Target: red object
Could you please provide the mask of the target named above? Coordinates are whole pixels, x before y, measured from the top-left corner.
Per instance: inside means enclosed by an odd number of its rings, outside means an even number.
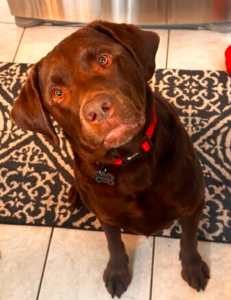
[[[145,139],[143,143],[142,142],[141,146],[145,152],[148,152],[151,148],[150,142],[149,143],[148,139],[151,140],[151,139],[153,135],[154,131],[157,121],[156,114],[155,116],[155,112],[153,109],[153,121],[148,129],[147,128],[146,135],[147,139]],[[123,160],[120,158],[116,159],[113,163],[115,165],[121,165],[123,164]]]
[[[119,158],[113,162],[115,165],[119,165],[123,164],[123,162],[121,158]]]
[[[226,63],[226,67],[227,71],[231,76],[231,45],[226,49],[225,53]]]

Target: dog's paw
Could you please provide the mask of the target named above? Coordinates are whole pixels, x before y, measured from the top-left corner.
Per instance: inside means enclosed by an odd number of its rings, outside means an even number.
[[[188,265],[182,264],[182,273],[181,273],[183,278],[191,287],[195,289],[199,292],[200,290],[204,290],[207,284],[210,277],[209,273],[209,269],[206,263],[202,260],[196,264],[192,265]]]
[[[104,272],[103,279],[106,287],[113,299],[115,295],[116,297],[120,298],[122,294],[126,291],[131,281],[131,276],[129,272],[127,265],[126,267],[122,268],[113,268],[107,267],[105,271]]]
[[[70,189],[68,195],[69,200],[71,204],[73,211],[75,208],[79,209],[84,206],[84,205],[82,201],[75,185],[76,184],[73,184]]]

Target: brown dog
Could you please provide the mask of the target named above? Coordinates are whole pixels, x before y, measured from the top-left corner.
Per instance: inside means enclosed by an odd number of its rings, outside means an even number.
[[[58,145],[58,139],[49,116],[50,115],[59,123],[71,145],[75,158],[74,163],[75,183],[70,192],[70,199],[79,206],[83,202],[86,207],[98,217],[106,234],[110,257],[103,279],[110,294],[120,297],[131,281],[128,269],[128,258],[122,241],[120,228],[149,236],[163,229],[174,219],[180,219],[182,230],[180,257],[182,264],[182,277],[196,290],[205,289],[209,276],[209,270],[197,250],[197,228],[204,204],[205,193],[202,172],[191,141],[172,106],[160,96],[152,93],[147,82],[152,78],[155,67],[155,57],[160,38],[155,33],[141,30],[131,25],[109,23],[98,21],[89,24],[64,40],[34,66],[11,112],[12,120],[20,127],[41,133]]]

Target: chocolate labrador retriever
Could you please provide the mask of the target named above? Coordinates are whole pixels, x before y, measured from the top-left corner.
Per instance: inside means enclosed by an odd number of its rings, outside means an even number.
[[[197,250],[197,232],[198,224],[204,205],[205,191],[201,167],[188,134],[183,127],[173,107],[159,95],[152,93],[148,83],[153,75],[155,67],[155,57],[160,39],[156,33],[141,30],[135,26],[123,24],[115,24],[96,20],[66,38],[32,68],[28,78],[19,95],[11,112],[12,121],[22,128],[41,133],[58,146],[59,141],[49,115],[53,117],[62,128],[73,150],[75,182],[69,193],[72,203],[79,207],[83,204],[98,217],[107,237],[110,258],[103,276],[108,291],[111,295],[120,297],[126,290],[131,280],[128,268],[128,258],[121,236],[121,228],[143,235],[149,236],[163,229],[174,219],[179,219],[182,227],[182,235],[180,245],[180,257],[182,264],[182,277],[190,286],[199,291],[205,289],[209,276],[209,269]]]

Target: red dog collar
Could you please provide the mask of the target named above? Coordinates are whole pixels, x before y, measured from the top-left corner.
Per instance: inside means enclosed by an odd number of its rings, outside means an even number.
[[[115,165],[122,165],[126,164],[134,159],[134,160],[141,156],[144,152],[149,152],[153,145],[151,140],[154,132],[155,127],[157,123],[157,120],[154,109],[153,111],[153,120],[151,124],[147,130],[143,141],[141,144],[141,149],[136,153],[128,157],[123,159],[121,158],[116,159],[113,163]]]

